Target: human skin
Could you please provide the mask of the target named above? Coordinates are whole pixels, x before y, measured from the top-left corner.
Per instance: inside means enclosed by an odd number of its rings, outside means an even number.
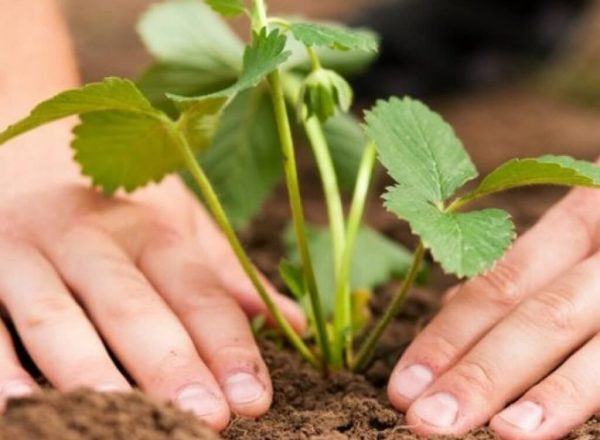
[[[0,152],[0,300],[4,316],[12,321],[29,354],[50,382],[62,391],[86,386],[101,391],[127,391],[131,386],[108,353],[113,354],[140,388],[160,398],[169,399],[202,417],[217,430],[226,426],[232,412],[247,416],[257,416],[268,410],[273,394],[269,377],[246,317],[267,312],[215,224],[176,176],[130,195],[119,194],[110,200],[92,188],[74,163],[68,146],[74,119],[51,124],[8,143]],[[35,104],[67,88],[77,87],[79,81],[69,39],[56,4],[51,0],[0,0],[0,129],[26,115]],[[36,384],[19,363],[7,329],[0,320],[0,408],[9,397],[24,395],[36,390]],[[298,306],[268,287],[292,325],[302,332],[306,323]]]
[[[390,379],[387,393],[394,406],[407,413],[408,423],[420,434],[444,434],[461,435],[491,420],[490,425],[501,438],[509,440],[557,440],[600,411],[600,281],[600,190],[576,189],[546,213],[537,225],[523,235],[505,257],[494,269],[450,291],[445,306],[401,357]]]

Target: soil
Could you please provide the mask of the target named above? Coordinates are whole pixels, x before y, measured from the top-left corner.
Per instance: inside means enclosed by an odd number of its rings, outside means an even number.
[[[51,391],[22,399],[9,401],[6,413],[0,420],[0,439],[7,440],[197,440],[217,440],[218,436],[191,414],[185,413],[176,409],[171,405],[157,402],[139,392],[127,394],[100,394],[81,390],[63,394]]]

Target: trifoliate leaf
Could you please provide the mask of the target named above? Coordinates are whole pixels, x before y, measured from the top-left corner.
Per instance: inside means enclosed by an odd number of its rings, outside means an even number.
[[[363,152],[368,142],[357,120],[353,115],[346,113],[338,113],[329,119],[323,126],[325,136],[328,142],[332,159],[340,187],[346,190],[350,190],[354,188]]]
[[[470,199],[478,198],[493,193],[523,186],[538,185],[580,186],[591,187],[600,187],[600,167],[589,162],[577,160],[566,156],[555,156],[549,155],[538,158],[514,159],[502,165],[485,177],[478,187],[470,194],[464,197]]]
[[[143,113],[115,111],[89,113],[81,115],[81,124],[74,129],[75,138],[72,144],[75,154],[75,159],[80,163],[83,174],[91,177],[93,182],[109,194],[121,187],[131,191],[152,181],[158,182],[167,174],[178,169],[181,164],[180,154],[168,126],[169,122]]]
[[[244,45],[218,14],[211,10],[209,6],[198,0],[175,0],[156,4],[150,7],[138,23],[137,29],[148,51],[161,63],[170,63],[187,66],[192,66],[215,75],[221,74],[228,77],[240,71],[241,65],[240,60]]]
[[[424,244],[446,272],[461,277],[472,277],[491,268],[504,254],[515,238],[514,227],[507,212],[496,209],[489,209],[464,213],[443,212],[410,189],[398,185],[386,194],[386,208],[408,221],[413,232],[419,236]]]
[[[277,129],[269,96],[264,88],[257,88],[239,94],[225,110],[222,116],[219,128],[210,148],[200,152],[197,156],[214,187],[232,222],[238,227],[243,227],[259,210],[281,177],[281,156]],[[185,177],[191,188],[195,188],[189,177]]]
[[[477,175],[476,169],[450,125],[425,105],[409,98],[400,99],[393,98],[388,101],[379,101],[373,109],[366,113],[366,126],[368,137],[375,141],[380,160],[394,180],[404,186],[420,194],[423,199],[440,204],[454,194],[457,189]]]
[[[352,264],[350,286],[353,291],[360,289],[371,290],[394,278],[400,278],[405,275],[411,263],[412,258],[410,252],[400,245],[368,227],[362,227],[358,232]],[[335,300],[335,275],[332,248],[331,235],[328,229],[315,227],[310,227],[307,232],[309,241],[309,249],[313,258],[316,279],[322,298],[324,310],[329,314],[333,311]],[[299,264],[300,259],[297,250],[295,236],[291,228],[285,233],[284,239],[289,260],[293,263]]]
[[[244,3],[240,0],[205,0],[208,5],[215,11],[226,17],[235,17],[241,15],[245,11],[245,7]]]
[[[353,29],[338,24],[330,23],[304,22],[294,22],[290,24],[290,29],[294,37],[305,45],[310,47],[314,46],[327,47],[331,49],[342,50],[359,50],[369,52],[378,52],[378,39],[376,34],[366,29],[359,28]]]
[[[155,115],[161,115],[159,111],[155,110],[152,106],[131,81],[124,79],[110,77],[98,83],[92,83],[80,88],[63,92],[48,100],[43,102],[34,108],[28,117],[7,128],[4,132],[0,133],[0,145],[14,137],[47,123],[73,115],[99,111],[116,110]]]

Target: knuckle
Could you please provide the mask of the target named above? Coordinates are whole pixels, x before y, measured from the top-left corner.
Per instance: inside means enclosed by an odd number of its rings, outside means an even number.
[[[484,397],[491,396],[497,391],[497,385],[496,374],[492,366],[488,363],[481,360],[464,360],[454,368],[453,374],[460,386],[470,393]]]
[[[522,269],[506,260],[502,260],[491,270],[483,274],[467,285],[471,295],[479,299],[483,298],[489,303],[501,310],[510,310],[522,300],[522,289],[518,286],[518,281],[521,275]]]
[[[188,315],[206,314],[208,313],[213,314],[216,316],[233,308],[237,307],[237,303],[230,297],[224,293],[215,289],[204,288],[201,293],[183,296],[180,301],[180,307],[183,314]]]
[[[167,383],[172,383],[174,379],[185,381],[189,378],[185,376],[197,376],[199,359],[190,347],[186,349],[179,347],[173,347],[152,367],[148,375],[148,385],[152,387],[163,388]]]
[[[167,249],[175,247],[181,247],[189,242],[189,238],[187,238],[185,233],[167,222],[163,221],[160,219],[155,219],[149,224],[150,238],[148,242],[152,248]]]
[[[442,331],[437,329],[426,339],[418,340],[420,349],[428,348],[432,358],[437,359],[437,361],[432,361],[431,359],[427,359],[428,362],[437,366],[445,365],[458,359],[463,350],[462,348],[447,335]]]
[[[544,393],[552,399],[556,400],[574,405],[578,405],[579,403],[588,401],[589,392],[587,390],[585,386],[565,375],[557,372],[546,379],[543,385],[544,389]]]
[[[126,293],[117,301],[107,301],[103,304],[105,308],[104,312],[107,318],[113,322],[117,322],[131,319],[135,317],[146,317],[150,315],[156,315],[157,311],[161,309],[164,305],[158,295],[152,293],[145,282],[137,280],[136,284],[129,284],[122,290]]]
[[[568,226],[565,230],[572,235],[571,239],[576,240],[578,239],[589,245],[598,241],[598,232],[597,219],[600,218],[600,209],[592,209],[600,200],[593,200],[598,194],[591,195],[590,191],[579,188],[570,193],[555,214],[567,220]]]
[[[75,317],[79,317],[83,315],[81,310],[70,297],[64,294],[45,294],[31,299],[27,308],[24,313],[23,326],[29,330],[33,330],[58,323],[67,322]]]
[[[533,323],[538,326],[542,326],[556,332],[568,332],[576,329],[576,306],[572,297],[572,288],[564,282],[560,282],[549,289],[536,296],[528,301],[524,309],[525,317],[529,323]]]

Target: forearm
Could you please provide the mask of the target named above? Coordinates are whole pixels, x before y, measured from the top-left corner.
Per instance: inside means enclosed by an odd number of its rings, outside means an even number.
[[[0,130],[24,116],[39,102],[65,89],[75,87],[79,81],[71,43],[59,6],[55,0],[0,0]],[[68,146],[69,132],[73,121],[62,121],[42,128],[8,143],[0,151],[0,187],[7,188],[6,183],[21,180],[26,176],[30,179],[32,184],[41,177],[31,167],[43,164],[46,178],[67,174],[76,175],[75,168],[71,163]]]

